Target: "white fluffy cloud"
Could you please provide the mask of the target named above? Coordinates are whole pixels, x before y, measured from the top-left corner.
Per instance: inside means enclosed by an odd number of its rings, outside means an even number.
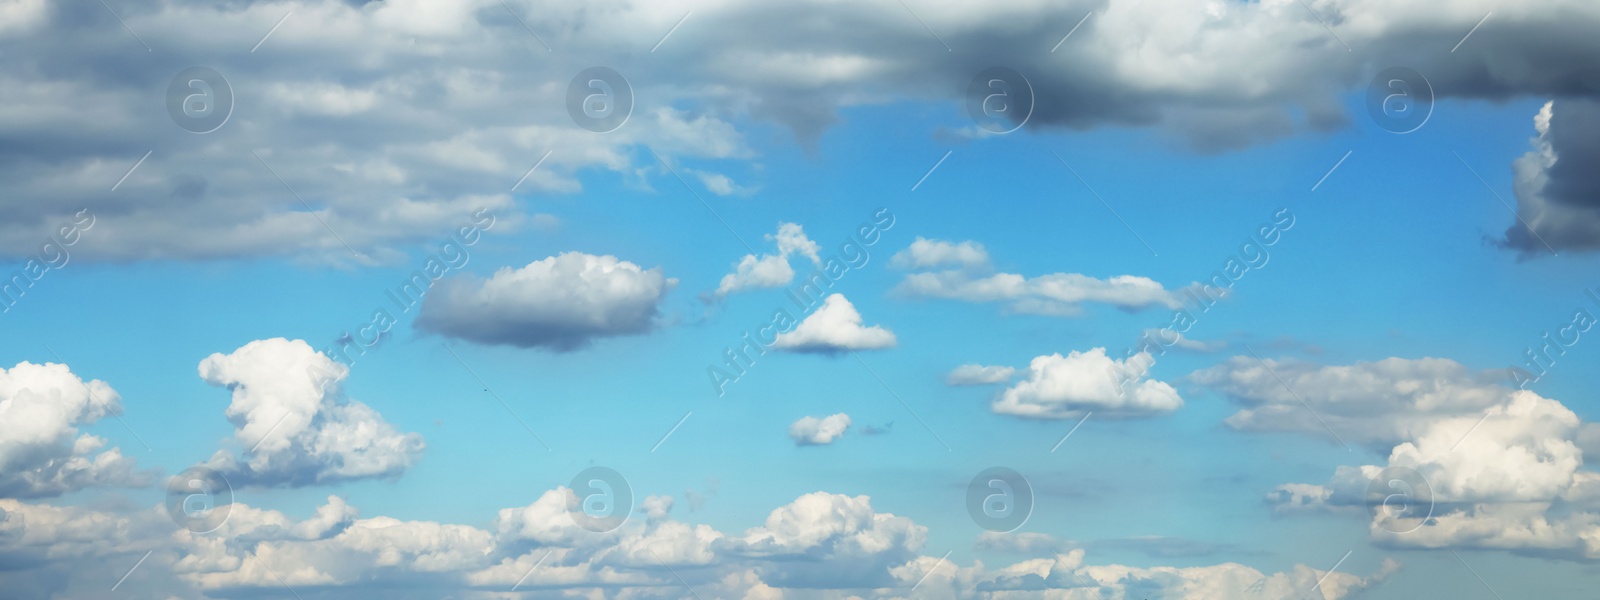
[[[78,427],[121,412],[120,395],[107,384],[99,380],[84,381],[62,364],[48,363],[41,365],[23,362],[8,370],[0,368],[0,498],[32,498],[54,496],[89,487],[114,486],[142,486],[150,481],[149,475],[135,472],[135,460],[124,456],[117,447],[102,451],[106,439],[79,431]]]
[[[643,334],[655,329],[663,298],[678,284],[678,279],[665,277],[659,268],[646,269],[613,256],[600,256],[568,251],[518,268],[503,267],[485,281],[473,278],[447,278],[425,297],[416,325],[424,330],[479,343],[549,348],[558,351],[578,350],[599,338]]]
[[[977,303],[998,302],[1014,313],[1071,316],[1081,315],[1084,303],[1100,303],[1127,309],[1161,306],[1174,309],[1183,306],[1178,293],[1149,278],[1130,275],[1124,275],[1101,279],[1077,273],[1054,273],[1031,277],[1012,273],[994,272],[987,253],[981,244],[969,240],[957,243],[919,238],[910,246],[895,255],[891,261],[894,266],[910,269],[926,269],[949,267],[942,270],[909,273],[895,289],[896,293],[912,297],[951,299]]]
[[[1408,360],[1394,358],[1344,367],[1282,365],[1308,390],[1298,390],[1309,406],[1340,416],[1324,416],[1330,426],[1357,425],[1377,431],[1350,434],[1390,449],[1383,464],[1338,467],[1326,485],[1290,483],[1273,490],[1266,498],[1280,512],[1336,511],[1370,516],[1370,535],[1377,544],[1391,547],[1495,549],[1580,560],[1600,559],[1600,475],[1583,469],[1583,451],[1579,443],[1584,427],[1577,415],[1557,401],[1523,390],[1511,390],[1481,379],[1455,362],[1437,359]],[[1204,379],[1238,390],[1251,389],[1252,376],[1225,376],[1241,364],[1229,364],[1205,373]],[[1421,476],[1426,485],[1369,487],[1390,468],[1407,469]],[[1381,508],[1391,494],[1401,493],[1420,511],[1394,515]],[[1304,431],[1306,427],[1273,428]]]
[[[1016,368],[1008,366],[989,366],[974,364],[964,364],[953,369],[946,377],[947,384],[953,386],[985,385],[1005,382],[1009,380],[1015,372]]]
[[[815,491],[773,510],[761,525],[733,534],[657,516],[629,521],[613,533],[598,535],[577,528],[564,512],[573,494],[567,489],[548,490],[529,506],[502,510],[489,528],[361,515],[335,495],[304,519],[235,502],[230,518],[218,531],[203,535],[177,529],[158,507],[119,513],[90,508],[32,505],[0,498],[0,540],[17,563],[0,572],[0,584],[19,594],[47,596],[70,586],[108,590],[122,571],[91,567],[145,561],[122,585],[132,593],[157,589],[163,598],[229,597],[307,588],[351,598],[436,598],[446,594],[489,597],[512,589],[560,597],[618,593],[630,597],[682,597],[686,584],[702,597],[778,599],[801,593],[847,594],[872,600],[966,598],[990,600],[1039,596],[1078,598],[1160,597],[1193,600],[1216,598],[1278,598],[1309,590],[1320,580],[1324,599],[1344,599],[1381,581],[1396,566],[1390,562],[1368,577],[1296,566],[1290,572],[1269,574],[1238,564],[1177,568],[1085,564],[1082,548],[991,569],[979,561],[965,566],[922,554],[929,530],[911,519],[877,510],[869,497]],[[1048,553],[1073,544],[1034,535],[1020,546]]]
[[[1169,413],[1183,407],[1183,401],[1175,389],[1167,383],[1141,377],[1127,382],[1120,391],[1118,373],[1126,373],[1125,364],[1130,361],[1148,361],[1147,352],[1122,362],[1108,357],[1104,348],[1093,348],[1087,351],[1072,351],[1066,356],[1054,354],[1035,357],[1030,363],[1028,377],[1002,392],[992,405],[993,412],[1030,419],[1059,419],[1080,418],[1090,411],[1102,417],[1117,418],[1155,416]]]
[[[806,416],[792,423],[789,429],[789,435],[797,446],[820,445],[830,444],[842,437],[852,423],[851,418],[846,413],[838,413],[821,418]]]
[[[396,478],[418,459],[425,445],[420,435],[413,433],[401,434],[368,405],[342,397],[339,385],[348,374],[348,368],[317,351],[304,341],[276,338],[251,342],[229,354],[215,353],[199,363],[199,377],[212,385],[229,388],[233,396],[225,414],[235,428],[234,439],[243,451],[237,456],[220,450],[207,464],[236,485],[295,486],[368,478]]]
[[[773,347],[793,352],[836,353],[851,350],[865,350],[890,348],[896,344],[896,336],[890,331],[880,326],[862,326],[862,316],[842,294],[832,294],[826,298],[822,306],[802,321],[791,331],[779,334]]]
[[[793,280],[795,273],[789,261],[791,255],[798,254],[807,258],[815,265],[821,266],[820,246],[806,236],[801,225],[783,222],[779,224],[777,233],[765,236],[767,240],[775,242],[778,250],[777,254],[765,254],[758,257],[753,254],[745,255],[735,267],[735,272],[723,276],[715,293],[718,298],[735,292],[755,289],[779,287],[787,284]]]

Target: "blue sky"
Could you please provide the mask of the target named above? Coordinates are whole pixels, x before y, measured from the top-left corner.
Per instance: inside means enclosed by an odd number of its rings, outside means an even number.
[[[934,5],[809,9],[861,25],[775,27],[782,12],[724,3],[643,8],[474,4],[431,10],[405,3],[63,8],[0,2],[21,24],[0,29],[0,52],[15,57],[2,163],[16,183],[0,248],[19,270],[52,228],[85,205],[96,215],[64,267],[46,272],[0,319],[0,366],[15,366],[1,392],[0,580],[21,597],[384,597],[401,584],[420,597],[841,598],[1579,597],[1596,582],[1598,477],[1582,459],[1600,444],[1588,332],[1521,394],[1506,371],[1580,310],[1600,314],[1586,291],[1600,286],[1585,173],[1534,163],[1540,151],[1586,161],[1596,112],[1577,82],[1593,79],[1592,40],[1561,34],[1531,9],[1497,12],[1457,58],[1425,56],[1361,20],[1380,17],[1451,44],[1493,6],[1458,8],[1432,24],[1356,2],[1319,2],[1339,40],[1296,4],[1181,6],[1157,31],[1199,18],[1207,36],[1263,29],[1304,46],[1274,58],[1226,42],[1195,45],[1206,64],[1229,63],[1266,92],[1227,92],[1231,75],[1204,68],[1172,82],[1163,58],[1095,67],[1090,57],[1116,49],[1135,6],[1019,7],[994,15]],[[1140,402],[1172,389],[1182,406],[1147,407],[1105,392],[1094,348],[1114,358],[1189,302],[1179,292],[1209,278],[1285,208],[1295,221],[1232,289],[1144,374]],[[1015,60],[1038,92],[1037,121],[1006,135],[978,134],[961,101],[965,65]],[[206,64],[229,76],[238,99],[229,123],[201,136],[175,128],[156,98],[179,65]],[[1407,61],[1431,78],[1440,98],[1422,129],[1397,136],[1367,116],[1365,80],[1384,62]],[[573,72],[608,63],[632,80],[638,102],[629,121],[608,134],[580,130],[557,102]],[[810,314],[786,295],[817,268],[803,249],[779,254],[783,223],[827,256],[882,214],[894,222],[830,291],[848,299]],[[169,477],[199,464],[236,482],[228,525],[196,533],[160,508]],[[964,505],[970,479],[995,465],[1023,473],[1034,495],[1033,515],[1015,532],[986,532]],[[617,531],[587,532],[560,510],[575,474],[596,465],[622,473],[635,501]],[[1397,534],[1360,491],[1386,467],[1413,469],[1431,481],[1438,519]],[[309,393],[301,367],[382,310],[397,324],[326,396]],[[496,221],[416,308],[401,313],[388,298],[481,208]],[[806,322],[718,393],[707,369],[782,307]],[[1086,10],[1099,16],[1060,48],[1089,56],[1008,59],[1007,23],[1036,20],[1066,31]],[[803,31],[838,37],[791,53],[743,39],[767,72],[713,52],[741,22],[782,41]],[[961,287],[994,274],[1074,274],[1067,295]],[[51,84],[74,90],[72,110],[107,109],[101,132],[66,123],[40,103]],[[749,253],[791,269],[725,295],[716,292]],[[947,379],[962,364],[1013,368],[990,383],[957,386]],[[802,443],[801,421],[844,413],[850,426]],[[115,389],[110,414],[79,396],[82,380]],[[1484,73],[1465,66],[1507,55],[1545,63]],[[238,34],[170,37],[183,17]],[[71,53],[45,37],[82,38],[128,36]],[[263,34],[288,12],[255,53],[227,45]],[[1317,497],[1287,504],[1279,494],[1291,483]],[[623,47],[669,31],[656,53]],[[26,115],[68,131],[48,142]],[[327,35],[380,36],[359,50]],[[1002,408],[1006,398],[1045,411],[1032,417]],[[22,364],[62,363],[71,373],[24,371]],[[1600,19],[1590,6],[1572,5],[1569,21]],[[350,53],[309,67],[303,58],[341,49]],[[619,31],[580,26],[604,15]]]

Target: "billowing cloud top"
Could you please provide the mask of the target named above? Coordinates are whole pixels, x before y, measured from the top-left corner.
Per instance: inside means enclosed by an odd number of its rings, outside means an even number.
[[[391,478],[399,476],[419,458],[425,444],[417,433],[401,434],[368,405],[340,397],[339,388],[349,369],[315,350],[304,341],[275,338],[251,342],[229,354],[213,354],[199,363],[199,376],[209,384],[230,388],[233,397],[225,413],[235,428],[234,439],[245,451],[238,456],[220,450],[207,464],[236,485],[295,486],[368,478]]]
[[[84,381],[72,373],[66,365],[51,363],[40,365],[23,362],[8,370],[0,368],[0,498],[31,498],[55,496],[88,487],[144,485],[150,481],[149,475],[135,472],[133,459],[125,457],[118,448],[101,451],[106,442],[102,437],[79,433],[77,426],[92,423],[106,416],[119,414],[121,397],[107,384],[99,380]]]

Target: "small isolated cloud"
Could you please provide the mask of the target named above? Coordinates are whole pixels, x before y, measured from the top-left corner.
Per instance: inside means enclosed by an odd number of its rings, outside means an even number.
[[[780,334],[774,343],[775,348],[795,352],[831,354],[851,350],[865,350],[891,348],[896,344],[896,336],[890,331],[879,326],[863,327],[861,315],[842,294],[832,294],[825,299],[823,306],[805,319],[792,331]]]
[[[707,190],[718,196],[747,196],[756,192],[759,188],[739,185],[726,175],[719,173],[688,169],[687,171],[698,177]]]
[[[796,421],[789,427],[789,435],[797,446],[828,445],[841,438],[852,423],[851,418],[846,413],[838,413],[822,418],[807,416]]]
[[[931,240],[918,236],[910,246],[894,255],[890,262],[891,266],[904,269],[925,269],[950,266],[959,267],[981,267],[989,265],[989,257],[983,245],[973,241],[963,241],[958,244],[942,240]]]
[[[1056,354],[1034,357],[1029,366],[1028,378],[1005,390],[991,406],[995,413],[1034,419],[1059,419],[1080,418],[1089,412],[1105,417],[1118,418],[1155,416],[1170,413],[1183,406],[1183,401],[1173,387],[1164,382],[1138,377],[1126,382],[1123,390],[1118,389],[1119,378],[1114,374],[1130,372],[1126,362],[1148,363],[1150,357],[1145,353],[1122,362],[1106,356],[1104,348],[1094,348],[1085,352],[1074,351],[1066,356]]]
[[[779,252],[775,254],[765,254],[758,257],[754,254],[746,255],[736,264],[734,272],[724,276],[714,294],[719,298],[741,291],[784,286],[793,280],[795,273],[789,262],[790,256],[796,254],[807,257],[816,265],[820,265],[820,246],[808,238],[799,224],[780,222],[776,233],[765,236],[767,240],[775,243]]]
[[[1077,316],[1082,314],[1082,305],[1091,302],[1111,305],[1126,310],[1135,310],[1155,306],[1177,309],[1183,305],[1176,290],[1168,290],[1160,283],[1146,277],[1123,275],[1102,279],[1076,273],[1052,273],[1033,277],[994,271],[983,245],[970,241],[957,243],[920,238],[890,259],[893,266],[909,269],[947,268],[909,273],[895,289],[896,293],[912,297],[950,299],[975,303],[1003,302],[1008,312],[1057,316]]]
[[[216,353],[199,362],[199,375],[207,383],[232,390],[232,400],[224,414],[235,427],[234,440],[245,450],[238,457],[221,450],[205,464],[236,484],[263,486],[297,486],[372,478],[396,478],[416,462],[425,446],[419,433],[400,433],[368,405],[340,397],[338,384],[348,375],[348,368],[317,351],[304,341],[275,338],[251,342],[229,354]]]
[[[647,269],[612,256],[598,256],[569,251],[516,269],[505,267],[486,280],[467,278],[442,280],[437,289],[426,296],[416,324],[419,329],[478,343],[545,348],[562,352],[580,349],[599,338],[647,333],[654,329],[663,297],[677,285],[678,279],[664,277],[659,268]]]
[[[106,443],[105,439],[78,431],[77,426],[91,424],[106,416],[121,414],[120,395],[107,384],[99,380],[84,381],[70,371],[67,365],[52,363],[40,365],[22,362],[8,371],[0,367],[0,498],[35,498],[55,496],[91,487],[114,486],[141,486],[149,484],[149,475],[135,472],[135,460],[124,456],[118,448],[100,451]]]
[[[1015,371],[1015,367],[1003,366],[989,366],[974,364],[964,364],[953,369],[946,377],[946,383],[951,386],[962,386],[985,385],[1000,383],[1009,380]]]

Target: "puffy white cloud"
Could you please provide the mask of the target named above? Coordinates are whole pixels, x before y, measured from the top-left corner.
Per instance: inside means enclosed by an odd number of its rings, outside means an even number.
[[[0,560],[0,583],[19,593],[60,594],[62,585],[111,587],[120,573],[93,565],[144,561],[127,586],[155,586],[162,594],[183,598],[224,597],[307,588],[351,598],[436,597],[446,594],[498,595],[512,589],[555,597],[605,595],[648,597],[686,595],[685,584],[704,597],[783,598],[799,591],[884,600],[895,598],[1109,598],[1131,597],[1210,598],[1277,598],[1308,590],[1321,580],[1324,599],[1340,599],[1372,586],[1396,567],[1390,562],[1368,577],[1297,566],[1288,573],[1265,574],[1237,563],[1185,568],[1085,564],[1081,549],[991,569],[978,562],[965,566],[922,554],[928,529],[907,518],[877,511],[868,497],[815,492],[772,510],[763,524],[731,536],[705,525],[662,519],[632,520],[610,534],[547,535],[553,527],[575,527],[564,512],[567,489],[548,490],[531,506],[504,510],[493,529],[377,516],[361,517],[339,497],[331,497],[308,518],[297,520],[276,511],[234,503],[230,520],[210,535],[179,530],[158,507],[121,514],[88,508],[35,505],[0,499],[0,540],[9,551]],[[1041,535],[993,534],[979,538],[1020,551],[1044,551],[1073,544]]]
[[[743,290],[780,287],[793,281],[795,273],[789,261],[791,255],[797,254],[809,258],[814,265],[821,265],[820,246],[806,236],[801,226],[794,223],[781,222],[776,233],[767,235],[766,239],[775,243],[778,249],[777,254],[765,254],[758,257],[753,254],[745,255],[735,267],[735,271],[723,277],[715,293],[718,298]]]
[[[1091,302],[1131,309],[1159,306],[1176,309],[1183,305],[1177,293],[1146,277],[1124,275],[1101,279],[1077,273],[1053,273],[1034,277],[993,271],[983,245],[970,241],[956,243],[919,237],[909,247],[893,256],[891,265],[908,269],[925,269],[951,267],[943,270],[908,273],[895,289],[896,293],[912,297],[952,299],[968,302],[1001,302],[1009,312],[1061,316],[1076,316],[1082,314],[1082,304]]]
[[[78,427],[121,412],[120,395],[105,382],[97,380],[84,381],[63,364],[22,362],[9,370],[0,368],[0,498],[33,498],[54,496],[90,487],[148,485],[150,475],[135,471],[135,460],[124,456],[117,447],[102,451],[106,439],[79,431]]]
[[[865,350],[891,348],[896,344],[896,336],[890,331],[880,326],[863,326],[861,316],[854,306],[841,294],[828,295],[821,307],[805,318],[791,331],[779,334],[772,347],[793,352],[826,353],[836,353],[851,350]]]
[[[659,268],[646,269],[613,256],[598,256],[577,252],[567,252],[517,268],[503,267],[485,281],[469,277],[444,279],[425,298],[416,324],[420,329],[479,343],[548,348],[557,351],[578,350],[599,338],[643,334],[655,329],[663,298],[678,284],[678,279],[665,277]]]
[[[1583,451],[1578,442],[1585,428],[1576,414],[1557,401],[1485,381],[1453,361],[1434,359],[1411,361],[1394,358],[1344,367],[1320,367],[1297,364],[1275,365],[1302,397],[1334,427],[1358,425],[1378,431],[1351,434],[1390,448],[1383,464],[1338,467],[1326,485],[1292,483],[1277,487],[1266,499],[1278,512],[1334,511],[1370,515],[1370,535],[1375,542],[1390,547],[1495,549],[1580,560],[1600,559],[1600,475],[1583,470]],[[1210,370],[1201,378],[1256,399],[1253,375],[1240,376],[1237,363]],[[1406,485],[1381,485],[1383,478],[1402,480]],[[1406,513],[1397,510],[1401,503],[1417,508]],[[1283,427],[1303,432],[1305,427]]]
[[[1167,383],[1141,377],[1120,384],[1117,374],[1127,372],[1126,362],[1148,362],[1148,352],[1123,361],[1115,360],[1107,356],[1104,348],[1093,348],[1087,351],[1072,351],[1066,356],[1056,354],[1037,356],[1030,362],[1028,378],[1003,391],[991,406],[995,413],[1035,419],[1059,419],[1080,418],[1090,411],[1102,417],[1117,418],[1154,416],[1172,412],[1183,406],[1183,401],[1175,389]]]
[[[989,366],[974,364],[964,364],[953,369],[946,377],[947,384],[953,386],[985,385],[1005,382],[1011,378],[1015,371],[1015,367],[1003,366]]]
[[[348,368],[317,351],[304,341],[275,338],[251,342],[229,354],[216,353],[199,362],[199,376],[209,384],[230,388],[233,397],[225,413],[235,428],[234,439],[244,450],[238,457],[220,450],[207,464],[236,485],[295,486],[359,479],[398,477],[419,458],[425,444],[417,433],[402,434],[367,405],[341,396],[339,385],[348,374]]]
[[[1504,385],[1504,371],[1475,372],[1452,360],[1436,358],[1409,359],[1389,358],[1374,362],[1326,366],[1304,361],[1278,360],[1240,356],[1189,376],[1195,382],[1221,392],[1241,409],[1224,421],[1229,427],[1246,431],[1296,431],[1325,436],[1329,427],[1343,439],[1366,443],[1377,448],[1387,448],[1416,435],[1420,428],[1441,418],[1482,414],[1483,410],[1510,397],[1512,390]]]
[[[962,267],[988,267],[989,257],[983,245],[973,241],[964,241],[957,243],[935,239],[931,240],[918,236],[909,247],[893,255],[890,262],[891,266],[906,269],[926,269],[949,266]]]
[[[851,419],[846,413],[838,413],[821,418],[806,416],[792,423],[789,429],[789,435],[797,446],[820,445],[830,444],[842,437],[851,424]]]

